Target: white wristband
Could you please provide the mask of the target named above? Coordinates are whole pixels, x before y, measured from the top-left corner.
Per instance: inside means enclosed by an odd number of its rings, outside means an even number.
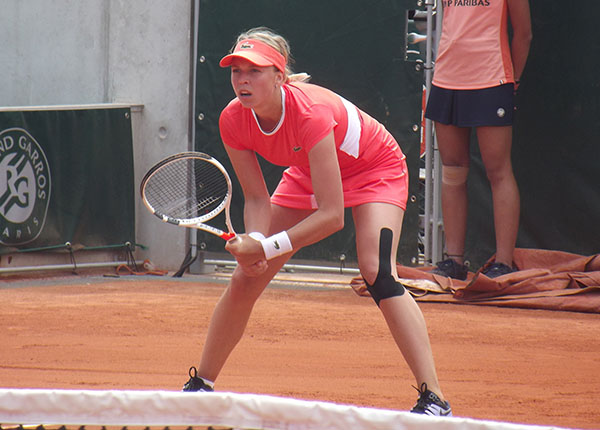
[[[258,232],[252,232],[248,233],[248,236],[258,241],[265,239],[265,237],[262,233]]]
[[[285,230],[281,232],[264,239],[260,241],[264,251],[266,259],[269,260],[292,251],[293,249],[291,242]]]

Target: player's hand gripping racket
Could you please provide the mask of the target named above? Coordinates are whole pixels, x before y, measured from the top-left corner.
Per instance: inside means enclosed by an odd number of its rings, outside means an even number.
[[[209,155],[199,152],[184,152],[175,154],[160,161],[149,170],[142,180],[140,188],[142,199],[149,211],[165,222],[186,227],[196,228],[216,235],[227,241],[236,235],[232,227],[229,212],[232,193],[232,186],[230,178],[224,167],[214,158]],[[226,232],[218,228],[205,224],[205,222],[214,218],[225,209],[225,221],[228,231]]]

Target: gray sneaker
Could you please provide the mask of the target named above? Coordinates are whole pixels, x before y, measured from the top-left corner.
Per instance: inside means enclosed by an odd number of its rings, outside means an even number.
[[[211,386],[206,383],[203,379],[197,376],[197,369],[192,366],[189,370],[189,374],[190,378],[184,385],[182,391],[201,392],[212,392],[215,390]]]
[[[511,273],[515,272],[517,270],[502,263],[494,262],[482,270],[482,274],[486,275],[489,278],[494,278]]]
[[[467,277],[468,270],[466,266],[458,263],[452,259],[447,259],[440,262],[436,263],[436,268],[429,272],[435,274],[452,278],[460,280],[465,280]]]
[[[427,384],[422,382],[420,389],[414,387],[419,393],[419,398],[416,404],[411,411],[413,413],[435,416],[452,416],[452,410],[449,403],[447,401],[443,401],[433,392],[427,389]]]

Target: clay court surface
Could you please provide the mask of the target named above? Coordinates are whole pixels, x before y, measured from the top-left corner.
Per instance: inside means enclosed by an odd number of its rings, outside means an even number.
[[[123,276],[118,279],[100,276],[65,275],[40,279],[0,279],[0,388],[133,389],[179,390],[187,378],[188,368],[199,361],[201,346],[212,310],[225,285],[223,280],[208,276],[185,275],[181,278],[149,276]],[[480,419],[573,428],[600,428],[600,316],[595,314],[434,303],[419,303],[426,318],[440,378],[446,397],[451,401],[455,415]],[[323,281],[283,279],[269,287],[257,304],[245,336],[227,364],[215,387],[220,391],[263,394],[408,411],[416,400],[415,382],[389,334],[379,311],[370,298],[360,297],[349,287],[350,277],[323,275]]]

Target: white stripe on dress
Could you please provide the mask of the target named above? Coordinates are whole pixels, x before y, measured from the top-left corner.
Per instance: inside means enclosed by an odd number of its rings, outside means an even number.
[[[352,103],[340,96],[339,96],[347,112],[348,125],[345,137],[339,149],[344,152],[357,159],[359,155],[359,144],[361,133],[361,125],[357,108]]]

